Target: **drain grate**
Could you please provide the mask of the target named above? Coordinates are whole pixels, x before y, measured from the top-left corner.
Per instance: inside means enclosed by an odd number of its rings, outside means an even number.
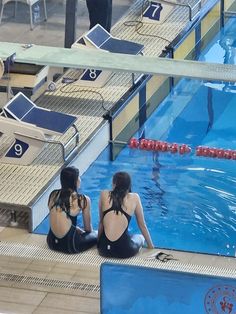
[[[0,255],[34,259],[41,260],[74,264],[90,266],[97,268],[99,268],[102,263],[107,262],[111,262],[121,264],[135,265],[140,266],[156,268],[177,271],[201,274],[204,275],[210,275],[224,277],[236,278],[236,274],[235,269],[231,269],[222,267],[218,267],[206,265],[199,265],[187,263],[183,263],[175,260],[164,263],[155,259],[146,259],[145,257],[139,256],[123,260],[124,259],[112,259],[104,258],[98,255],[96,251],[91,250],[78,254],[70,255],[51,251],[45,246],[41,246],[31,245],[19,243],[13,243],[0,241]]]
[[[4,281],[21,283],[33,285],[37,285],[47,287],[57,288],[68,289],[78,290],[82,291],[95,292],[99,293],[100,289],[100,287],[101,286],[92,284],[75,282],[50,279],[41,278],[29,276],[12,274],[4,273],[0,273],[0,281]]]

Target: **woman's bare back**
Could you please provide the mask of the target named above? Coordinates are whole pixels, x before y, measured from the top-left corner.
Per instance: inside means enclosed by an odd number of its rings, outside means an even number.
[[[104,232],[105,232],[107,238],[111,241],[115,241],[119,239],[128,227],[128,220],[126,216],[121,212],[115,212],[116,208],[112,208],[115,210],[110,211],[106,213],[103,219]],[[136,206],[136,201],[135,194],[133,193],[127,193],[123,201],[122,209],[131,217],[134,213]],[[103,214],[105,211],[113,207],[112,206],[112,201],[110,201],[110,195],[109,191],[103,191],[101,197],[101,206]]]

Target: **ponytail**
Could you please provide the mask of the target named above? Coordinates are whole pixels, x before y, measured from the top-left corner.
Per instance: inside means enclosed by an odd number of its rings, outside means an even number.
[[[117,215],[120,210],[121,210],[123,203],[124,197],[125,197],[127,193],[131,191],[131,179],[128,173],[124,172],[117,172],[113,177],[113,181],[114,189],[111,191],[109,197],[111,203],[112,200],[113,206],[115,209]]]

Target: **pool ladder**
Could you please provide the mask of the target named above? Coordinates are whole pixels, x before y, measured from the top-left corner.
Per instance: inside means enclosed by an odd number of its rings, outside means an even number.
[[[162,0],[162,2],[170,3],[171,4],[176,4],[174,5],[188,8],[189,16],[189,21],[191,21],[195,19],[198,15],[200,12],[202,5],[202,0],[198,0],[197,2],[192,5],[189,3],[185,3],[185,1],[180,0],[176,0],[176,2],[171,1],[167,0]],[[190,2],[196,2],[194,1],[187,1]]]
[[[224,16],[225,17],[236,17],[236,11],[225,11],[223,12]]]

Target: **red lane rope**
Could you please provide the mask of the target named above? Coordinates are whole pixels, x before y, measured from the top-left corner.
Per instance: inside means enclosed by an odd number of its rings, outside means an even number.
[[[146,150],[151,151],[170,152],[174,154],[177,153],[182,155],[190,153],[192,150],[190,146],[186,144],[169,143],[169,142],[155,140],[149,139],[143,139],[139,140],[135,138],[131,138],[128,144],[130,148],[135,149]],[[204,146],[197,146],[195,149],[195,156],[199,156],[224,159],[231,159],[236,160],[236,150],[225,149],[219,148],[215,148]]]

